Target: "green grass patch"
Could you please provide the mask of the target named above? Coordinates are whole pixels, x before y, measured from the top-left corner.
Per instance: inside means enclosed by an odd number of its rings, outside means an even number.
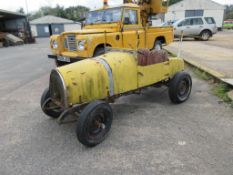
[[[201,79],[209,81],[209,80],[213,79],[213,77],[207,73],[203,71],[199,70],[201,69],[193,68],[193,71],[196,76]]]
[[[197,68],[192,67],[192,71],[193,71],[195,76],[200,79],[202,79],[213,83],[210,83],[214,86],[213,87],[211,90],[212,93],[221,99],[225,102],[229,104],[233,109],[233,102],[228,96],[228,92],[229,92],[233,89],[230,86],[225,83],[221,82],[220,83],[218,79],[217,81],[218,83],[213,84],[216,80],[214,77],[207,73]]]
[[[214,94],[220,98],[225,102],[230,103],[232,103],[232,100],[228,97],[227,93],[231,90],[229,86],[227,84],[223,83],[221,83],[214,85],[214,87],[212,89],[213,94]]]

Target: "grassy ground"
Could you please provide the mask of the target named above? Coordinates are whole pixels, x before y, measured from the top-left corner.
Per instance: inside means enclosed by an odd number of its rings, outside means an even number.
[[[233,108],[233,102],[228,96],[228,91],[229,93],[232,89],[232,87],[231,87],[225,83],[221,82],[220,82],[213,77],[209,74],[199,69],[192,67],[192,70],[196,76],[197,77],[204,80],[208,81],[213,86],[211,90],[212,93],[217,96],[222,100],[227,103]]]

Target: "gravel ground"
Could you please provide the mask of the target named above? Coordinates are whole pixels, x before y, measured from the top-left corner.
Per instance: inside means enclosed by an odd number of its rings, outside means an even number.
[[[48,39],[39,39],[37,44],[0,49],[0,79],[1,83],[0,92],[0,175],[30,175],[34,174],[55,175],[77,174],[82,175],[93,174],[97,175],[122,174],[147,174],[198,175],[233,175],[233,110],[210,93],[210,86],[205,82],[193,77],[193,90],[190,98],[186,103],[179,105],[173,105],[169,100],[166,88],[145,90],[141,95],[133,95],[121,98],[112,106],[114,111],[114,119],[111,131],[107,139],[101,144],[93,148],[86,148],[77,141],[75,133],[76,123],[58,125],[55,120],[50,119],[43,114],[40,108],[39,102],[42,91],[48,86],[49,74],[54,65],[53,61],[46,58],[48,52]]]

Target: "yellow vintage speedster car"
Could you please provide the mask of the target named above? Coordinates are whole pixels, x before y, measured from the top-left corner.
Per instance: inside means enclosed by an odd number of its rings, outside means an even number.
[[[169,57],[162,51],[151,51],[143,49],[145,50],[134,51],[126,50],[113,50],[103,55],[90,59],[85,60],[61,67],[52,70],[50,77],[50,85],[44,92],[41,98],[41,106],[44,113],[53,118],[57,118],[61,122],[67,115],[73,115],[78,117],[78,122],[76,131],[78,140],[83,144],[87,146],[95,146],[104,140],[111,127],[113,117],[113,113],[110,105],[115,99],[121,96],[140,92],[144,88],[151,86],[164,85],[168,86],[169,96],[173,103],[181,103],[187,100],[191,92],[192,82],[190,75],[184,72],[184,62],[181,58]]]

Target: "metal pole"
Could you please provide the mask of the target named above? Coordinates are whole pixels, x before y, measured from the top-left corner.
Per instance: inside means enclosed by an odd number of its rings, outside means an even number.
[[[107,43],[106,39],[107,41],[106,34],[106,29],[104,32],[104,40],[105,38],[104,43],[104,53],[106,53],[106,48],[107,46],[106,41]]]
[[[27,0],[25,0],[26,10],[26,14],[28,17],[28,5]]]
[[[26,26],[27,24],[27,29],[29,33],[29,40],[31,40],[26,42],[32,42],[32,33],[30,25],[28,18],[28,13],[29,15],[28,8],[28,4],[27,0],[25,0],[26,10],[26,24],[27,22]],[[28,39],[28,38],[26,35],[27,39]]]
[[[181,33],[179,47],[177,56],[180,57],[182,48],[183,39],[183,35],[184,31],[182,29]]]

